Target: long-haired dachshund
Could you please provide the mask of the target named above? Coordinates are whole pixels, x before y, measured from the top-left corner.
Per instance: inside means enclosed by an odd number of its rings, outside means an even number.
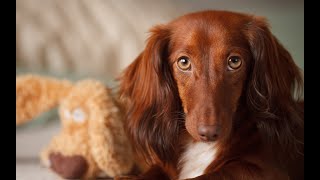
[[[120,95],[127,108],[127,131],[137,153],[141,154],[151,165],[149,170],[138,176],[125,177],[131,179],[194,179],[199,180],[210,179],[214,180],[227,179],[269,179],[273,180],[284,179],[304,179],[304,105],[303,101],[297,102],[303,89],[303,78],[299,69],[288,52],[271,33],[265,19],[251,15],[225,11],[205,11],[185,15],[165,25],[158,25],[153,28],[144,50],[124,72],[120,80]]]

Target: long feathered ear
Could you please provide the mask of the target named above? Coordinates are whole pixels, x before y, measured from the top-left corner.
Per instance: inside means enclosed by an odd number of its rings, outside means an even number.
[[[159,158],[165,161],[173,160],[172,157],[174,153],[173,146],[176,139],[179,126],[176,116],[180,110],[180,101],[175,95],[177,92],[177,87],[173,79],[168,60],[168,45],[170,41],[170,30],[164,25],[154,27],[151,31],[151,35],[144,50],[124,72],[124,73],[120,80],[120,94],[123,100],[124,99],[127,106],[127,115],[128,123],[126,123],[128,132],[130,137],[135,144],[135,147],[138,152],[142,152],[146,159],[153,161],[153,158]]]
[[[300,70],[294,62],[290,54],[279,42],[272,34],[269,29],[265,19],[256,16],[248,25],[245,33],[246,33],[251,50],[253,61],[247,92],[247,99],[248,105],[258,118],[262,119],[258,124],[260,130],[267,136],[269,140],[274,139],[279,140],[280,144],[287,148],[292,145],[296,146],[299,141],[296,136],[298,127],[303,127],[303,109],[297,105],[295,98],[300,97],[303,86],[303,81]]]

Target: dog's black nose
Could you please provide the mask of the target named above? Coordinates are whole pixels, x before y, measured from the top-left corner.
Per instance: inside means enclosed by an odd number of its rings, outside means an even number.
[[[218,125],[199,125],[198,128],[198,134],[200,135],[200,139],[204,141],[214,141],[218,138],[220,131],[220,126]]]

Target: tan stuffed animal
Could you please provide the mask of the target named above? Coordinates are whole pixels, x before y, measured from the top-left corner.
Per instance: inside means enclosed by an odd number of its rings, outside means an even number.
[[[80,81],[74,84],[68,81],[64,81],[52,78],[32,75],[23,75],[16,78],[16,124],[18,125],[28,121],[48,110],[59,105],[59,114],[62,124],[62,129],[60,133],[52,139],[51,143],[42,151],[41,156],[42,163],[48,166],[59,175],[64,178],[72,179],[77,178],[86,179],[99,177],[103,174],[108,177],[130,174],[134,167],[133,153],[123,130],[122,110],[112,96],[111,90],[106,88],[103,84],[94,80],[86,80]]]

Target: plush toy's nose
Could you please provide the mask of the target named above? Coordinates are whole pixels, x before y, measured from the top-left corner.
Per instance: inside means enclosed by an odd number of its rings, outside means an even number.
[[[88,168],[88,165],[86,161],[83,157],[79,155],[69,156],[65,156],[59,153],[51,153],[49,156],[51,167],[54,171],[64,178],[69,179],[78,179],[82,177],[85,173]]]

